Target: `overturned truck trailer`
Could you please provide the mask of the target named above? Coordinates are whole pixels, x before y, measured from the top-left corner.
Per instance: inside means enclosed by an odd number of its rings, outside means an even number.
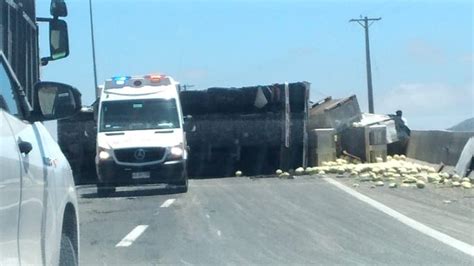
[[[189,174],[194,177],[231,176],[238,170],[242,171],[244,175],[260,175],[273,173],[278,168],[285,170],[294,169],[300,166],[306,166],[307,136],[306,127],[308,112],[308,104],[310,83],[305,82],[236,88],[210,88],[206,90],[194,91],[182,91],[180,96],[185,116],[192,116],[189,122],[193,124],[193,130],[187,132],[187,139],[190,152],[188,163]]]
[[[94,107],[97,104],[93,104],[93,106],[88,107],[84,107],[75,115],[66,119],[60,120],[57,123],[58,143],[63,153],[70,163],[73,173],[74,179],[76,184],[92,183],[96,182],[95,160],[96,146],[96,138],[97,134],[96,129],[96,122],[94,118]]]

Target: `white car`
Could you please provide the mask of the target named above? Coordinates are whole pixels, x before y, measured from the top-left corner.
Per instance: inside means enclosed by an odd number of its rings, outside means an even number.
[[[80,109],[80,94],[76,89],[64,84],[49,82],[40,82],[35,85],[33,107],[28,103],[25,94],[2,52],[0,51],[0,188],[0,265],[77,265],[79,254],[79,227],[77,198],[71,168],[56,142],[40,121],[52,120],[72,115]]]

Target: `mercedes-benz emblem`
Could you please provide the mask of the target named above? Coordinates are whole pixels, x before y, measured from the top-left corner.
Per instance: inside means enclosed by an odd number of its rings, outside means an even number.
[[[134,157],[138,160],[140,161],[144,159],[146,155],[146,153],[144,149],[137,149],[134,154]]]

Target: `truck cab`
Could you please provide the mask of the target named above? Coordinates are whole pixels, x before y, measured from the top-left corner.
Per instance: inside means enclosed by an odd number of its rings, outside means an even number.
[[[114,192],[117,186],[153,183],[166,183],[173,186],[180,192],[186,192],[188,187],[188,179],[186,169],[187,156],[183,117],[179,93],[179,83],[169,76],[163,75],[147,75],[143,76],[122,76],[112,78],[106,81],[102,90],[98,109],[97,130],[96,169],[98,177],[97,190],[99,196],[106,196]]]

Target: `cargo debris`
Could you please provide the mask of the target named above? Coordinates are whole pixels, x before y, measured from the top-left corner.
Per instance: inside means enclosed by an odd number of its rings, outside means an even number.
[[[320,172],[337,174],[336,177],[349,177],[360,182],[370,182],[370,187],[384,186],[385,182],[389,182],[388,188],[405,187],[410,187],[425,188],[428,183],[451,187],[462,187],[466,189],[472,188],[472,184],[467,177],[458,181],[452,181],[449,173],[444,172],[440,173],[435,173],[434,167],[419,164],[414,162],[408,161],[402,156],[397,155],[392,157],[388,157],[390,160],[380,163],[375,163],[353,164],[341,159],[331,162],[324,162],[322,166],[312,168],[318,173]]]

